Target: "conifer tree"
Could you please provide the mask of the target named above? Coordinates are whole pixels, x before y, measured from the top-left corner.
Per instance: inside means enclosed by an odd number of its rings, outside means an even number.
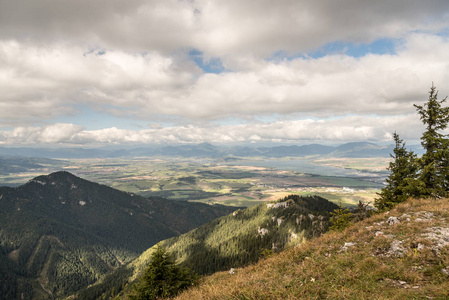
[[[390,163],[388,168],[391,172],[386,181],[386,185],[379,194],[379,198],[375,199],[375,207],[381,211],[387,210],[393,207],[397,204],[404,201],[408,198],[414,196],[418,196],[420,188],[420,183],[416,180],[418,171],[418,167],[416,155],[411,151],[406,151],[405,144],[396,132],[394,132],[393,136],[395,143],[395,147],[392,154],[389,155],[394,159]]]
[[[336,209],[332,212],[329,214],[331,215],[330,220],[332,225],[329,228],[330,230],[341,231],[343,230],[350,225],[352,215],[350,211],[346,208],[343,208],[341,203],[339,203],[339,208]]]
[[[175,258],[170,254],[162,246],[157,246],[151,256],[151,260],[144,274],[141,279],[141,282],[136,286],[134,295],[130,295],[132,299],[136,300],[165,298],[174,296],[182,290],[191,286],[196,282],[197,276],[188,269],[182,268],[175,263]]]
[[[420,117],[426,128],[421,138],[421,143],[425,151],[420,161],[420,173],[419,180],[424,184],[419,192],[420,196],[429,197],[442,197],[447,196],[448,189],[449,169],[449,157],[448,142],[445,135],[440,132],[447,128],[449,120],[449,107],[442,107],[442,104],[446,101],[447,97],[438,101],[438,92],[433,84],[429,94],[429,100],[422,106],[418,105],[414,105],[417,110]]]

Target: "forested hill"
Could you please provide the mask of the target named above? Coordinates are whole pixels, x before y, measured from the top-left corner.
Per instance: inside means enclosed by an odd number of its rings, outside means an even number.
[[[240,210],[212,221],[200,227],[180,236],[165,240],[158,244],[168,249],[168,251],[176,256],[177,260],[182,266],[186,266],[201,275],[243,266],[258,261],[261,257],[281,251],[287,246],[295,245],[327,231],[329,223],[329,213],[339,207],[319,196],[302,196],[292,195],[273,203],[267,203]],[[126,273],[123,269],[104,280],[103,284],[94,286],[80,293],[79,299],[95,299],[102,296],[107,297],[112,295],[111,290],[119,290],[129,279],[130,271]],[[134,276],[139,276],[144,270],[154,249],[151,248],[126,267],[133,272]]]
[[[376,214],[369,218],[353,224],[340,232],[336,231],[329,232],[299,247],[295,247],[261,261],[257,264],[235,270],[234,275],[227,272],[220,272],[203,279],[198,287],[188,290],[174,299],[196,300],[217,299],[371,299],[383,300],[390,299],[449,299],[449,198],[410,199],[387,212]]]
[[[57,172],[46,176],[40,176],[17,188],[0,187],[0,299],[30,298],[57,298],[71,294],[94,282],[107,273],[132,260],[145,250],[161,240],[186,232],[218,217],[231,213],[235,208],[183,202],[169,201],[162,198],[145,198],[113,189],[106,186],[84,180],[67,172]]]
[[[339,206],[319,196],[305,196],[291,195],[274,203],[268,203],[236,211],[232,214],[212,221],[183,235],[166,240],[159,244],[167,248],[169,252],[174,253],[182,265],[188,267],[201,275],[243,266],[257,261],[264,255],[281,251],[286,247],[302,243],[327,231],[329,226],[329,214]]]

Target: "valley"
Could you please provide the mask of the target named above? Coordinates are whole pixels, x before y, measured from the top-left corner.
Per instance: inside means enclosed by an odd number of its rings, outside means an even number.
[[[206,156],[186,147],[170,148],[171,155],[130,156],[110,157],[103,154],[84,157],[36,157],[0,156],[0,200],[3,210],[0,221],[0,274],[6,278],[7,288],[3,295],[16,295],[20,291],[37,299],[56,298],[77,294],[79,299],[94,299],[101,295],[113,295],[141,273],[155,244],[162,244],[177,256],[180,262],[202,275],[257,262],[264,254],[277,252],[327,231],[329,214],[338,204],[354,208],[359,202],[372,203],[388,174],[386,167],[391,159],[384,156],[363,158],[339,152],[334,156],[327,153],[286,156],[294,147],[259,150],[242,156],[217,154],[207,145],[197,145],[210,150]],[[176,150],[184,151],[181,156]]]
[[[216,203],[234,206],[252,206],[263,202],[276,200],[290,194],[305,195],[315,194],[346,205],[353,205],[360,201],[371,202],[378,192],[387,173],[385,169],[389,162],[389,158],[355,158],[289,157],[270,158],[264,157],[227,157],[223,158],[203,157],[161,157],[107,158],[66,159],[48,161],[40,168],[31,168],[24,171],[0,175],[0,185],[16,186],[24,183],[33,177],[54,171],[65,170],[82,177],[120,190],[145,196],[158,196],[173,200],[181,200],[208,203]]]

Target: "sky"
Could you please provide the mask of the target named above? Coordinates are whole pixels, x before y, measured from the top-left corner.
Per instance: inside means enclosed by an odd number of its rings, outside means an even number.
[[[192,0],[88,0],[0,0],[0,146],[34,146],[91,147],[117,145],[211,143],[216,144],[275,143],[285,144],[342,143],[355,141],[390,142],[394,130],[406,141],[419,141],[423,127],[413,104],[423,104],[428,98],[430,88],[434,83],[441,99],[449,94],[449,1],[445,0],[228,0],[224,1]]]

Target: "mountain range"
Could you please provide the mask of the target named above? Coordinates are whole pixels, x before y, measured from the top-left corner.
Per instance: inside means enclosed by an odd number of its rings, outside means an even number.
[[[67,172],[58,172],[43,176],[39,176],[16,188],[0,186],[0,299],[52,299],[70,295],[96,281],[113,270],[131,261],[148,248],[160,241],[186,232],[216,218],[233,212],[236,208],[217,205],[171,201],[161,198],[153,197],[147,198],[124,192],[77,177]]]
[[[98,149],[91,148],[87,149],[81,148],[63,148],[53,149],[49,148],[5,147],[0,147],[0,155],[31,157],[62,158],[110,158],[131,157],[154,156],[191,157],[210,157],[214,158],[227,157],[249,157],[253,156],[272,157],[283,157],[287,156],[296,157],[302,157],[314,155],[337,157],[389,157],[393,149],[393,145],[385,146],[367,142],[354,142],[340,145],[341,146],[331,146],[316,144],[301,145],[265,146],[261,147],[253,146],[237,146],[231,147],[217,146],[207,143],[185,145],[169,146],[161,146],[143,147],[127,149],[115,149],[113,150],[104,148]],[[411,146],[410,149],[421,155],[422,150],[420,146]]]

